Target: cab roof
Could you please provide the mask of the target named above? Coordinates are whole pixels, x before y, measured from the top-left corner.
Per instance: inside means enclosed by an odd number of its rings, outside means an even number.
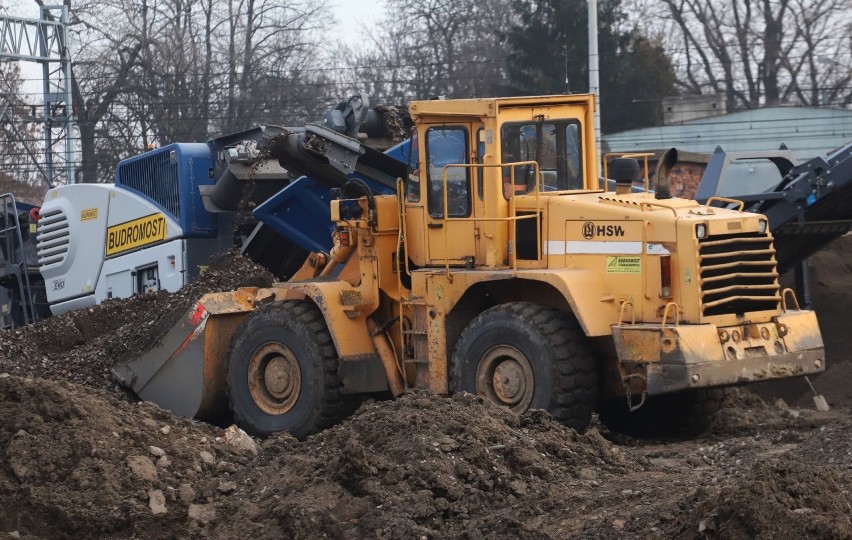
[[[409,106],[409,111],[412,117],[423,115],[495,117],[501,108],[571,105],[585,105],[594,111],[594,96],[590,94],[569,94],[563,95],[512,97],[462,99],[440,99],[424,101],[412,101]]]

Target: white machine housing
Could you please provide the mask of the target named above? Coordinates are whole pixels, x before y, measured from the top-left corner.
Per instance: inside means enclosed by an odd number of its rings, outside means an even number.
[[[134,294],[159,290],[176,291],[187,283],[187,241],[179,224],[157,205],[136,193],[108,184],[78,184],[54,188],[47,193],[38,224],[37,242],[40,270],[44,278],[47,298],[54,315],[94,305],[110,298],[126,298]]]

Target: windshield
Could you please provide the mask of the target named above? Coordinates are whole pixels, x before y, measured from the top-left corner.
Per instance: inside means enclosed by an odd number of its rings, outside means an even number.
[[[542,190],[559,190],[582,189],[583,185],[581,133],[579,121],[575,119],[553,120],[542,120],[537,121],[506,123],[501,128],[501,152],[502,163],[537,161],[542,175]],[[505,167],[503,172],[504,180],[504,192],[508,197],[512,192],[519,193],[530,191],[534,183],[532,166],[515,166],[515,189],[505,186],[511,180],[511,168]]]

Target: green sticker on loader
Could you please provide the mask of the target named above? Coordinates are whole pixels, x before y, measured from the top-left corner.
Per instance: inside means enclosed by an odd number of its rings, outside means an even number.
[[[641,273],[641,257],[613,256],[607,256],[606,265],[606,272],[610,274],[637,274]]]

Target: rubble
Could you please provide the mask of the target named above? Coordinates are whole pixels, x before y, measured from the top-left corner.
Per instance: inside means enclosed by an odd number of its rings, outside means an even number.
[[[203,294],[246,286],[269,286],[272,282],[272,275],[262,267],[237,254],[226,253],[213,260],[202,277],[175,293],[163,291],[135,296],[129,299],[109,300],[97,306],[46,319],[38,323],[9,332],[0,332],[0,372],[25,377],[64,380],[112,391],[119,395],[125,394],[112,380],[110,369],[117,363],[128,360],[151,347]]]
[[[160,293],[111,302],[0,336],[0,535],[25,538],[232,537],[525,538],[701,538],[851,537],[852,431],[849,354],[852,333],[836,331],[849,325],[842,308],[852,289],[831,285],[852,278],[852,236],[838,242],[833,276],[819,271],[814,299],[829,351],[829,374],[814,380],[814,385],[832,404],[831,412],[814,411],[810,393],[773,391],[765,400],[747,389],[732,389],[710,433],[691,441],[647,441],[612,435],[597,419],[583,436],[559,425],[547,414],[536,410],[520,418],[467,394],[445,398],[421,392],[397,400],[365,403],[350,420],[301,442],[283,433],[258,442],[234,426],[225,429],[175,417],[150,403],[137,403],[110,381],[109,367],[152,344],[152,330],[165,328],[204,292],[269,282],[264,270],[233,254],[212,266],[205,278],[176,294]]]

